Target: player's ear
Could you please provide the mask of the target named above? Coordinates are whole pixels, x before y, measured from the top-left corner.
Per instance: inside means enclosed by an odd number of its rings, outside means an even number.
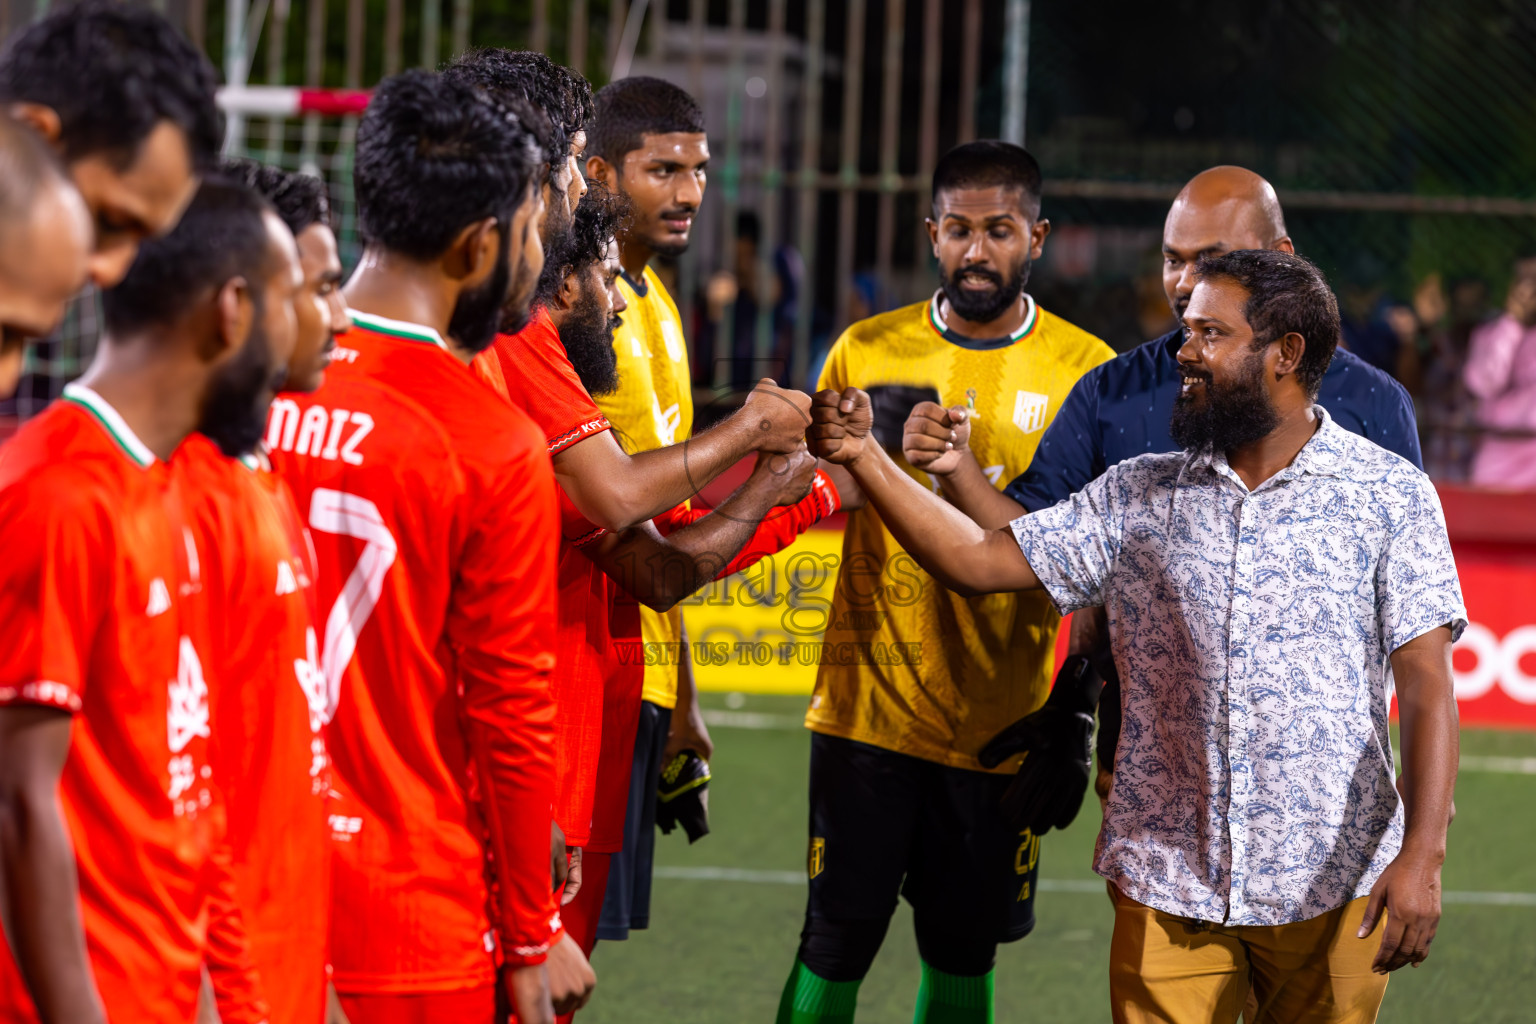
[[[8,105],[7,111],[12,118],[28,126],[51,145],[57,147],[61,140],[62,128],[60,116],[52,107],[32,102],[16,102]]]
[[[457,281],[466,289],[478,286],[494,273],[499,255],[501,240],[497,218],[489,217],[472,223],[461,230],[441,259],[443,270],[450,279]]]
[[[1031,227],[1031,260],[1037,260],[1041,258],[1045,241],[1051,230],[1051,225],[1048,219],[1038,218]]]
[[[924,218],[933,254],[936,260],[938,257],[938,236],[939,226],[935,217]]]
[[[255,301],[250,283],[244,276],[235,276],[226,281],[219,289],[216,299],[217,320],[214,344],[202,354],[205,361],[211,363],[221,363],[244,347],[255,322]]]
[[[563,278],[559,288],[553,297],[553,301],[557,308],[564,310],[571,308],[579,298],[581,290],[580,273],[567,273]]]
[[[601,180],[611,191],[618,191],[618,180],[617,169],[603,157],[595,155],[587,156],[586,165],[586,177],[590,180]]]
[[[1289,332],[1275,342],[1276,356],[1274,371],[1277,377],[1296,373],[1304,355],[1306,344],[1304,337],[1299,332]]]
[[[1278,239],[1272,244],[1271,248],[1277,251],[1294,254],[1296,252],[1292,239],[1288,234]]]

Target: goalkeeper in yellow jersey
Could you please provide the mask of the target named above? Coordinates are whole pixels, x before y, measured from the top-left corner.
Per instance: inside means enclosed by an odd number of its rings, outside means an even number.
[[[1040,709],[1052,690],[1053,651],[1060,620],[1049,599],[1037,593],[963,599],[940,586],[899,546],[872,507],[851,513],[818,676],[806,721],[811,735],[809,895],[799,952],[781,1002],[779,1024],[852,1021],[859,987],[881,944],[900,894],[911,904],[922,967],[915,1022],[954,1024],[992,1020],[992,972],[998,943],[1020,939],[1031,929],[1041,830],[1070,821],[1088,781],[1088,733],[1096,691],[1091,673],[1064,672],[1051,704],[1069,726],[1048,731],[1064,738],[1051,762],[1065,773],[1008,794],[1020,758],[1011,756],[989,771],[978,755],[1009,724]],[[903,424],[923,400],[971,408],[970,447],[996,487],[1021,473],[1078,377],[1114,354],[1102,341],[1038,307],[1024,287],[1051,227],[1040,215],[1041,171],[1024,148],[994,140],[961,144],[942,158],[934,174],[928,226],[942,281],[932,299],[854,323],[832,347],[818,387],[864,389],[873,399],[876,438],[919,482],[935,483],[901,459]],[[1010,750],[1007,733],[985,753],[989,764]],[[1044,818],[1037,812],[1043,795],[1054,806]]]

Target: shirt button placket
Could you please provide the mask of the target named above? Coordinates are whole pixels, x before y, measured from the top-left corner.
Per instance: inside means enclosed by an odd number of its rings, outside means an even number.
[[[1247,901],[1245,897],[1248,824],[1246,813],[1252,790],[1252,769],[1247,742],[1251,718],[1247,684],[1252,670],[1251,628],[1252,592],[1257,544],[1253,495],[1249,494],[1238,499],[1232,586],[1229,647],[1230,652],[1229,673],[1228,758],[1231,784],[1228,821],[1231,874],[1228,907],[1229,919],[1240,918],[1246,911]]]

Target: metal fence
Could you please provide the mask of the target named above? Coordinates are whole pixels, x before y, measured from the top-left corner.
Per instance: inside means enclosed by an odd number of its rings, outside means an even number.
[[[1353,342],[1415,389],[1428,425],[1466,433],[1468,416],[1443,397],[1471,325],[1498,310],[1514,259],[1536,251],[1536,78],[1536,8],[1513,0],[1466,0],[1453,6],[1401,0],[1349,5],[1314,0],[1256,6],[1180,0],[1161,5],[1028,0],[299,0],[162,0],[234,82],[364,88],[403,66],[436,64],[471,43],[543,49],[602,84],[615,74],[658,74],[690,90],[705,105],[715,159],[692,250],[667,272],[689,325],[698,382],[722,389],[764,373],[805,385],[829,340],[854,317],[926,295],[936,284],[923,222],[932,167],[945,148],[979,135],[1023,135],[1046,173],[1045,211],[1056,227],[1030,283],[1041,303],[1125,349],[1169,323],[1156,273],[1161,225],[1168,201],[1187,177],[1218,162],[1248,165],[1276,182],[1296,244],[1327,271],[1351,320]],[[350,128],[344,119],[237,121],[233,149],[326,175],[351,253]],[[91,348],[91,319],[82,316],[33,370],[50,379],[78,367]],[[32,4],[0,0],[0,18],[32,13]]]

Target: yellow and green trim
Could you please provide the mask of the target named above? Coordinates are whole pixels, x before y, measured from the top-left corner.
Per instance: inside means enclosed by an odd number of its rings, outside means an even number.
[[[990,339],[977,339],[966,336],[948,327],[940,308],[944,290],[938,289],[928,304],[927,319],[932,329],[947,341],[967,349],[986,350],[1008,347],[1031,336],[1039,321],[1039,308],[1027,292],[1022,295],[1026,305],[1025,317],[1020,327],[1008,335]]]

